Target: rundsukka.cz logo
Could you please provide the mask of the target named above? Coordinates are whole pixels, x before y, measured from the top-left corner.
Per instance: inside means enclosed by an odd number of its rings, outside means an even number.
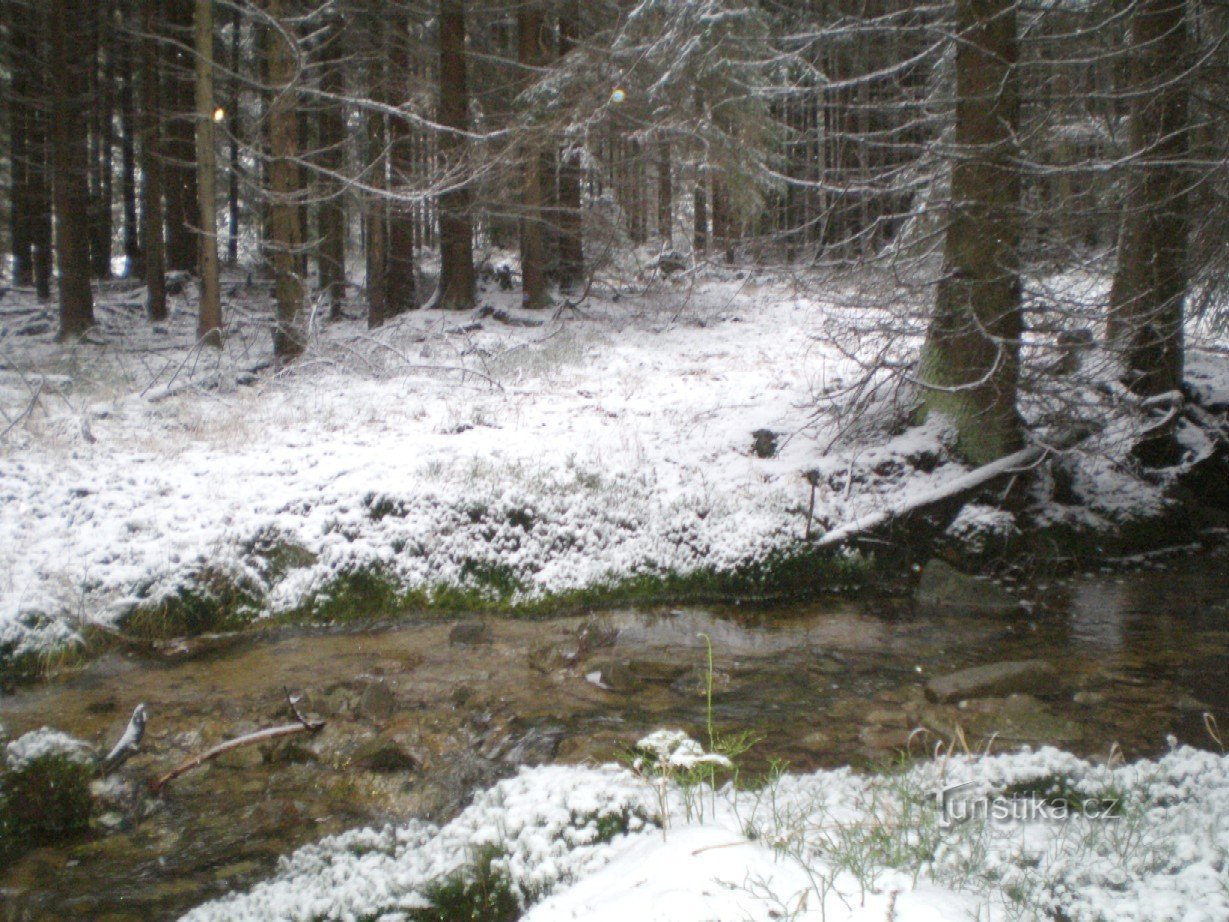
[[[945,787],[937,794],[940,810],[940,828],[949,828],[973,821],[998,824],[1040,822],[1062,822],[1077,816],[1095,820],[1115,820],[1120,818],[1120,804],[1118,798],[1106,796],[1059,796],[1035,793],[1003,794],[977,793],[974,781]]]

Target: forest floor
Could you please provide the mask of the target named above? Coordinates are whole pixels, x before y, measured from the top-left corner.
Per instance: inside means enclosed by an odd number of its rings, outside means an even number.
[[[581,305],[528,314],[489,277],[474,312],[415,311],[369,332],[355,298],[351,319],[329,324],[314,311],[307,355],[284,369],[270,364],[269,283],[229,273],[222,286],[228,338],[221,351],[196,344],[193,287],[173,297],[170,321],[152,327],[143,315],[144,288],[120,280],[100,286],[96,327],[82,344],[56,344],[54,308],[15,288],[0,304],[0,655],[24,663],[73,646],[96,625],[173,635],[286,614],[329,619],[415,607],[529,609],[654,593],[771,594],[804,580],[830,588],[856,578],[865,558],[848,551],[818,566],[808,539],[873,512],[898,508],[968,471],[949,455],[950,435],[940,420],[913,427],[909,366],[925,324],[922,302],[890,279],[813,277],[746,269],[598,284]],[[1105,536],[1161,513],[1172,477],[1141,473],[1130,457],[1132,437],[1157,414],[1115,383],[1097,349],[1063,350],[1060,338],[1105,296],[1104,278],[1071,275],[1039,281],[1069,304],[1063,322],[1035,321],[1025,353],[1025,414],[1042,442],[1091,422],[1080,450],[1056,456],[1033,482],[1023,511],[968,504],[947,528],[947,536],[975,552],[1007,548],[1015,536],[1045,526]],[[1229,356],[1218,337],[1192,331],[1188,377],[1207,404],[1229,404]],[[1178,429],[1186,468],[1212,451],[1208,435],[1185,423]]]

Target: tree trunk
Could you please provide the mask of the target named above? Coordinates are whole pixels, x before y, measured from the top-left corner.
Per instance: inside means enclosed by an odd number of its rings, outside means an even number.
[[[10,139],[10,218],[12,269],[12,281],[17,286],[30,286],[33,281],[33,236],[31,232],[32,206],[31,197],[31,150],[29,144],[31,125],[36,104],[34,90],[38,77],[38,62],[34,47],[39,31],[33,27],[29,14],[17,3],[10,0],[4,7],[7,30],[9,38],[7,61],[10,77],[9,133]]]
[[[123,247],[126,277],[142,277],[144,272],[138,215],[138,194],[136,176],[136,152],[137,120],[135,92],[135,29],[130,33],[126,27],[118,39],[119,103],[121,130],[121,195],[124,219],[123,224]],[[132,0],[122,0],[120,10],[123,23],[132,23],[135,19]]]
[[[461,179],[465,166],[468,144],[464,133],[468,131],[468,94],[465,49],[465,0],[440,0],[440,123],[447,129],[440,136],[439,147],[442,170],[449,187],[439,197],[439,210],[441,265],[438,305],[442,309],[465,310],[473,307],[475,290],[471,213],[471,192]]]
[[[159,44],[157,38],[159,0],[142,0],[141,72],[142,102],[140,117],[142,141],[141,154],[143,179],[141,196],[145,278],[147,289],[147,315],[152,322],[164,321],[168,316],[165,283],[164,223],[162,199],[162,178],[160,113],[161,89]]]
[[[383,323],[387,313],[387,202],[385,196],[387,184],[386,129],[384,112],[373,108],[366,112],[367,150],[371,191],[366,195],[364,216],[365,232],[366,286],[368,304],[368,327],[374,329]],[[371,59],[369,65],[368,88],[372,98],[380,99],[386,78],[384,68],[386,63],[384,55],[377,53]],[[370,24],[370,43],[372,48],[380,47],[381,24],[374,20]]]
[[[664,248],[673,248],[673,196],[671,151],[669,141],[663,138],[657,142],[657,216],[658,232]]]
[[[1184,362],[1183,313],[1188,284],[1187,257],[1189,226],[1186,163],[1189,145],[1189,34],[1184,0],[1140,0],[1133,15],[1131,43],[1131,105],[1129,140],[1133,159],[1128,169],[1128,192],[1116,272],[1111,291],[1111,312],[1107,332],[1111,345],[1122,352],[1125,380],[1136,393],[1149,397],[1181,388]]]
[[[935,308],[922,353],[920,372],[926,410],[950,416],[957,429],[957,448],[968,461],[981,465],[1018,449],[1023,439],[1016,407],[1022,317],[1018,259],[1020,228],[1020,180],[1015,164],[1019,108],[1015,3],[1011,0],[958,0],[956,67],[957,90],[954,158],[942,277],[938,286]]]
[[[547,256],[543,210],[545,200],[541,150],[537,144],[531,142],[526,147],[523,163],[522,213],[520,231],[520,247],[522,278],[522,307],[533,309],[545,307],[549,302]],[[535,0],[523,0],[518,12],[518,63],[527,69],[526,84],[535,78],[533,71],[545,64],[547,56],[544,43],[545,9]]]
[[[412,208],[407,196],[403,195],[389,207],[387,269],[387,292],[386,313],[388,318],[416,308],[413,219]],[[391,50],[388,85],[386,91],[388,105],[394,107],[405,105],[412,72],[411,36],[407,17],[403,13],[398,15],[390,34]],[[414,169],[411,129],[408,119],[392,116],[389,122],[389,132],[391,187],[395,194],[412,186]]]
[[[319,118],[321,152],[319,160],[324,171],[323,177],[324,197],[320,207],[319,282],[329,304],[329,320],[340,320],[345,295],[346,221],[344,202],[344,186],[340,178],[344,163],[344,148],[346,137],[345,110],[342,100],[345,90],[341,45],[344,23],[339,19],[331,24],[326,46],[327,59],[322,66],[321,85],[325,96]]]
[[[215,148],[213,34],[213,0],[197,0],[195,21],[196,37],[196,112],[197,184],[199,204],[199,220],[198,237],[200,284],[200,300],[198,316],[198,338],[216,347],[222,346],[222,321],[219,284],[219,265],[217,244],[216,153]]]
[[[283,0],[267,0],[266,11],[276,27],[269,30],[269,48],[268,63],[270,91],[274,94],[268,117],[270,160],[268,168],[270,190],[270,246],[275,275],[276,317],[274,336],[274,354],[280,360],[285,361],[300,356],[305,346],[305,336],[300,324],[304,293],[302,280],[297,271],[296,259],[301,245],[300,208],[296,200],[299,192],[298,141],[297,99],[292,87],[296,72],[296,50],[291,44],[290,23],[283,19]]]
[[[229,135],[228,199],[229,222],[228,227],[227,264],[233,266],[238,265],[239,234],[240,230],[240,198],[239,191],[240,169],[239,126],[241,81],[240,74],[242,65],[241,50],[242,10],[237,6],[232,12],[231,24],[230,67],[231,71],[228,119]]]
[[[91,157],[90,245],[92,274],[95,278],[105,279],[111,277],[113,184],[112,175],[112,153],[114,145],[114,41],[112,35],[111,0],[96,0],[90,11],[91,20],[89,30],[91,49],[90,54],[92,82],[90,132],[94,147]]]
[[[166,93],[163,99],[167,115],[164,148],[167,157],[164,167],[163,182],[166,205],[166,257],[169,269],[192,272],[197,270],[198,250],[194,227],[197,201],[195,159],[193,68],[188,50],[192,43],[193,0],[164,0],[170,44],[163,59],[163,76],[166,83]]]
[[[706,187],[706,174],[702,169],[696,179],[693,195],[693,220],[694,226],[693,243],[694,251],[696,259],[702,259],[707,253],[709,241],[708,216],[708,201]]]
[[[574,290],[583,283],[585,270],[584,264],[582,190],[582,167],[580,150],[565,146],[559,154],[558,196],[559,200],[557,213],[559,260],[558,273],[561,289]],[[579,34],[579,0],[569,0],[562,6],[559,16],[559,52],[561,59],[575,48]]]
[[[75,338],[85,333],[94,323],[92,294],[90,286],[89,195],[88,98],[90,60],[71,47],[76,28],[88,18],[93,0],[55,0],[51,5],[50,41],[52,46],[51,69],[54,96],[53,143],[56,253],[59,273],[60,340]]]

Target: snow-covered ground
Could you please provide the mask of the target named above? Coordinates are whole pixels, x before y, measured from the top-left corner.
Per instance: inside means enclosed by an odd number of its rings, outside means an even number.
[[[99,326],[85,345],[56,345],[53,312],[24,291],[9,291],[0,314],[0,654],[21,655],[69,643],[83,622],[111,623],[136,602],[175,592],[207,568],[245,581],[264,613],[296,608],[318,597],[344,572],[375,567],[406,590],[473,585],[496,574],[526,599],[608,583],[646,572],[726,569],[798,544],[808,529],[809,469],[820,473],[811,534],[896,503],[963,473],[947,457],[942,426],[907,429],[892,389],[859,387],[866,363],[885,366],[870,381],[881,384],[914,353],[921,316],[902,317],[900,304],[809,282],[732,271],[622,291],[601,286],[579,309],[529,316],[512,308],[515,292],[485,291],[479,302],[501,314],[413,312],[372,333],[359,321],[316,326],[307,356],[284,371],[261,366],[269,351],[267,285],[237,276],[223,284],[230,336],[222,354],[193,345],[192,290],[174,299],[172,321],[152,330],[142,316],[143,290],[116,283],[99,292]],[[1159,493],[1123,471],[1112,425],[1073,479],[1087,500],[1081,519],[1130,514],[1156,504]],[[290,566],[271,568],[252,550],[263,542],[296,545]],[[751,449],[760,428],[777,433],[778,455],[762,459]],[[1095,416],[1116,398],[1089,386],[1078,393]],[[974,510],[959,527],[1012,527]],[[1043,418],[1061,402],[1041,390],[1032,411]]]
[[[455,916],[509,919],[522,908],[525,921],[750,922],[777,920],[936,922],[1067,919],[1073,922],[1216,922],[1229,918],[1229,758],[1188,748],[1175,749],[1157,761],[1098,766],[1050,748],[1008,755],[935,759],[892,774],[865,776],[843,770],[777,777],[755,790],[684,783],[685,759],[664,760],[637,773],[622,767],[547,767],[528,770],[479,795],[468,809],[441,829],[421,823],[348,833],[305,848],[284,860],[272,880],[190,912],[185,922],[373,919],[396,922],[460,892],[500,894],[511,912]],[[939,809],[946,790],[949,810]]]

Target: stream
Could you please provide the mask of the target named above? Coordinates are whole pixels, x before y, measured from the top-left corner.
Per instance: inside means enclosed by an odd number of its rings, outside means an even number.
[[[170,645],[159,655],[112,652],[70,676],[0,696],[0,719],[10,738],[48,724],[109,749],[139,701],[151,715],[143,750],[120,770],[115,799],[86,838],[29,853],[0,872],[0,920],[161,920],[270,874],[279,856],[330,833],[414,817],[446,821],[474,792],[526,764],[615,760],[652,728],[681,727],[706,740],[707,696],[711,680],[714,725],[722,732],[750,731],[759,740],[741,761],[744,773],[757,774],[782,761],[794,772],[839,765],[882,766],[907,749],[920,756],[960,730],[971,749],[1052,743],[1083,755],[1106,755],[1116,742],[1127,759],[1156,755],[1171,736],[1196,746],[1215,747],[1208,724],[1229,739],[1229,558],[1224,549],[1121,572],[1093,574],[1029,589],[1034,614],[1014,619],[921,616],[907,598],[829,600],[773,611],[710,608],[628,611],[546,620],[421,621],[359,631],[288,630],[230,643]],[[972,664],[1044,658],[1063,679],[1042,698],[1024,695],[938,706],[923,695],[925,680]],[[303,696],[303,709],[327,722],[321,731],[236,750],[178,778],[156,799],[144,793],[146,781],[227,738],[291,721],[285,689]]]

